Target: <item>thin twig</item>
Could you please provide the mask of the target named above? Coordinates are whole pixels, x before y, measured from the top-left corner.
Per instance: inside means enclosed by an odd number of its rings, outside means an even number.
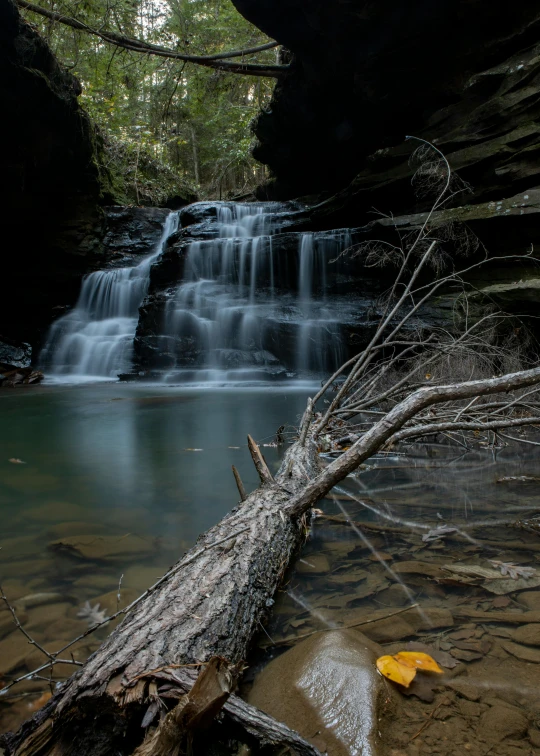
[[[390,618],[418,607],[419,603],[415,603],[384,616],[372,619],[336,627],[325,628],[294,636],[277,641],[272,644],[277,647],[283,645],[287,645],[319,633],[350,629],[386,620]],[[263,643],[260,648],[266,647]]]
[[[82,667],[84,663],[73,660],[57,659],[59,655],[89,635],[118,617],[126,614],[137,605],[166,580],[181,569],[194,561],[205,552],[226,542],[249,530],[249,525],[225,537],[203,547],[194,553],[182,560],[170,570],[128,606],[118,611],[109,617],[96,624],[55,652],[51,653],[47,652],[31,639],[18,622],[21,630],[29,639],[33,643],[48,656],[49,662],[26,674],[12,681],[6,686],[0,690],[0,696],[4,695],[8,690],[16,684],[27,679],[31,679],[33,676],[55,664],[68,664]],[[10,606],[0,585],[0,597]]]
[[[41,651],[49,660],[53,661],[55,657],[30,636],[28,632],[23,627],[18,618],[14,608],[10,603],[1,585],[0,586],[0,597],[5,603],[13,618],[14,623],[19,631],[27,638],[29,644],[33,645]]]
[[[411,741],[412,741],[417,738],[430,723],[432,719],[435,714],[443,704],[444,703],[439,703],[431,712],[429,716],[417,733],[411,737]]]

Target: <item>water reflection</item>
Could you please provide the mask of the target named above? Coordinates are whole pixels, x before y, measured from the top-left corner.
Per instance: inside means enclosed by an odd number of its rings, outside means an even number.
[[[86,630],[90,617],[115,613],[120,580],[120,609],[127,605],[157,580],[202,533],[214,524],[239,501],[230,465],[238,467],[248,491],[259,485],[245,442],[248,432],[261,442],[272,440],[280,424],[294,422],[305,406],[306,389],[204,391],[110,384],[58,388],[44,386],[32,391],[3,392],[0,397],[0,416],[4,432],[0,439],[0,504],[2,513],[0,537],[0,583],[36,640],[49,650],[57,650]],[[41,654],[16,630],[0,604],[0,686],[44,663]],[[27,680],[13,689],[14,699],[4,696],[0,699],[0,731],[18,726],[47,687],[43,681]],[[107,626],[73,647],[74,659],[83,661],[95,650],[111,628]],[[279,465],[277,447],[262,448],[271,469]],[[53,682],[71,675],[72,668],[54,669]]]
[[[256,390],[201,392],[168,388],[122,387],[98,384],[84,387],[44,388],[31,394],[2,396],[0,404],[4,427],[10,430],[0,439],[0,479],[3,491],[3,535],[17,531],[22,514],[27,513],[25,529],[40,531],[31,518],[35,508],[45,506],[50,508],[50,521],[54,520],[54,507],[61,503],[73,505],[73,515],[91,522],[115,522],[127,528],[143,526],[150,535],[166,537],[171,535],[170,524],[175,518],[182,521],[181,537],[190,542],[219,519],[238,500],[230,465],[238,466],[247,487],[256,488],[257,478],[245,449],[245,440],[248,432],[258,439],[272,439],[278,426],[294,419],[303,410],[306,391],[264,389],[264,393]],[[264,450],[271,467],[279,464],[277,450],[269,447]],[[66,506],[59,507],[59,521],[65,520]],[[20,458],[25,465],[10,464],[9,458]]]
[[[310,675],[310,644],[338,628],[355,628],[377,645],[376,657],[406,650],[431,654],[442,667],[444,675],[415,680],[408,689],[401,688],[389,711],[378,712],[387,750],[380,753],[453,756],[457,753],[509,755],[510,741],[489,748],[490,718],[497,722],[508,705],[523,724],[540,710],[540,691],[536,684],[540,662],[540,520],[536,533],[521,528],[518,519],[540,513],[538,498],[538,449],[522,446],[468,452],[448,446],[432,444],[412,446],[407,453],[379,454],[349,477],[321,502],[301,557],[287,575],[286,590],[278,594],[266,636],[259,635],[258,648],[250,658],[251,676],[243,688],[250,701],[257,701],[264,689],[279,690],[279,674],[296,660],[305,659],[301,674]],[[317,732],[341,739],[354,710],[340,711],[341,696],[338,688],[328,689],[322,705],[314,694],[310,701],[321,721],[328,707],[334,715]],[[536,753],[534,736],[513,730],[515,753]],[[346,635],[332,634],[335,639],[330,656],[315,669],[323,668],[346,651]],[[310,739],[317,729],[299,730]],[[289,657],[268,663],[293,648]],[[359,682],[352,699],[363,693]],[[332,756],[347,751],[327,749]],[[437,713],[443,708],[445,713],[439,724]],[[291,702],[291,722],[297,713]]]

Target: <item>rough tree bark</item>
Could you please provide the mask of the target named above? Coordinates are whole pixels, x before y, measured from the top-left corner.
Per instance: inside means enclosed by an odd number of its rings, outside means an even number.
[[[286,517],[283,513],[286,504],[320,470],[315,442],[309,442],[304,448],[294,444],[288,451],[274,481],[260,458],[257,463],[262,485],[212,529],[205,533],[177,565],[168,579],[134,608],[80,671],[67,681],[45,708],[15,735],[6,737],[4,744],[8,754],[76,754],[82,756],[132,753],[145,735],[140,723],[148,706],[148,685],[160,676],[149,674],[153,670],[170,669],[206,661],[215,656],[221,656],[234,663],[246,658],[250,641],[273,602],[272,597],[279,586],[292,555],[299,545],[304,532],[303,521]]]
[[[133,753],[143,739],[142,721],[161,679],[183,691],[190,688],[189,669],[184,665],[196,665],[218,655],[234,665],[246,658],[252,637],[271,606],[286,569],[305,532],[304,514],[345,476],[395,437],[399,430],[420,411],[437,403],[523,388],[540,382],[540,367],[530,370],[494,378],[419,389],[391,410],[339,458],[322,471],[318,460],[313,404],[309,401],[300,429],[299,440],[289,448],[277,475],[273,479],[252,439],[249,444],[262,485],[198,541],[158,587],[137,604],[82,669],[63,685],[46,707],[16,733],[3,738],[8,755],[25,756],[72,754],[80,756]],[[314,754],[314,749],[299,739],[294,747],[297,753]],[[244,716],[244,731],[251,716]]]

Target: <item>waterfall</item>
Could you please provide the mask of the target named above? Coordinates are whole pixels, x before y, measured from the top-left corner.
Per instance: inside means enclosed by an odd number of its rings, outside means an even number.
[[[154,253],[135,266],[97,271],[85,276],[76,306],[52,325],[41,358],[42,365],[56,380],[110,379],[125,373],[137,378],[141,375],[170,382],[227,384],[303,378],[311,381],[333,371],[346,357],[346,329],[358,316],[357,306],[342,288],[340,253],[351,243],[347,231],[291,232],[284,226],[291,207],[276,203],[239,203],[217,202],[191,206],[185,211],[188,224],[162,258],[165,242],[178,226],[178,214],[170,213]],[[149,290],[151,265],[157,265],[154,288]]]
[[[165,380],[185,382],[228,382],[275,379],[320,375],[340,364],[344,356],[340,317],[333,302],[327,302],[327,270],[331,260],[339,255],[348,242],[343,232],[293,233],[286,235],[294,249],[285,255],[274,248],[274,239],[280,240],[280,205],[276,203],[244,204],[216,203],[213,238],[191,241],[184,253],[184,273],[174,295],[167,301],[162,318],[162,333],[157,349],[172,362]]]
[[[178,223],[178,213],[170,213],[165,222],[161,237],[153,253],[136,266],[97,271],[89,274],[84,279],[78,300],[74,308],[51,326],[40,360],[49,374],[56,376],[68,376],[72,379],[111,378],[131,367],[133,344],[138,318],[138,309],[147,293],[151,265],[161,253],[168,237],[176,230]]]

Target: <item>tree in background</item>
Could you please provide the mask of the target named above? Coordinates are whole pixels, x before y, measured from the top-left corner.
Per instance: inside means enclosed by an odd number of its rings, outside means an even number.
[[[225,70],[202,67],[191,62],[153,55],[111,44],[96,36],[26,10],[26,15],[36,24],[62,63],[77,76],[82,86],[81,101],[107,138],[110,168],[123,166],[124,177],[134,185],[137,201],[142,200],[141,193],[152,195],[152,166],[157,196],[164,179],[160,168],[165,165],[172,183],[179,178],[203,196],[220,198],[248,193],[265,177],[265,168],[254,161],[250,153],[250,120],[269,99],[273,88],[272,79],[262,76],[238,76]],[[47,11],[69,17],[94,30],[104,30],[193,55],[205,56],[263,45],[270,40],[237,13],[230,0],[40,0],[40,7]],[[272,65],[276,59],[275,49],[258,52],[257,62]],[[138,188],[142,173],[145,177],[144,192]],[[148,196],[149,201],[161,198]]]

